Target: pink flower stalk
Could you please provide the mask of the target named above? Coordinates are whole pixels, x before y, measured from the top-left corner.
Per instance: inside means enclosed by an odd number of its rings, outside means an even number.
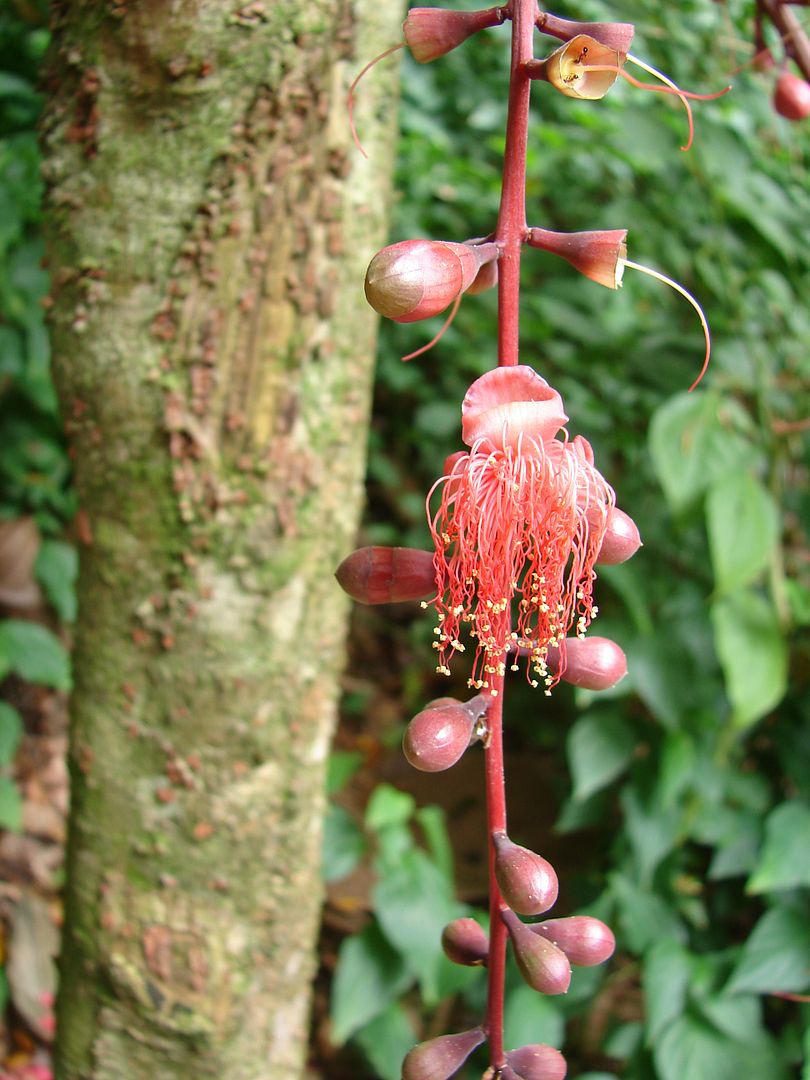
[[[580,436],[570,442],[555,437],[567,420],[560,395],[529,366],[518,365],[491,370],[471,385],[462,405],[462,438],[471,449],[460,456],[430,492],[441,491],[440,507],[429,519],[435,547],[437,631],[438,671],[449,674],[449,658],[465,648],[460,639],[464,623],[478,646],[469,685],[494,692],[490,677],[504,675],[507,655],[517,641],[529,648],[530,683],[544,682],[548,691],[560,678],[547,665],[549,648],[557,647],[571,627],[581,637],[597,611],[591,596],[595,569],[614,492],[593,465],[592,448]]]

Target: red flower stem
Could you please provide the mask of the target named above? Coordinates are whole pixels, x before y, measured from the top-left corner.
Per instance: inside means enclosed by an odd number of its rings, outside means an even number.
[[[498,348],[499,366],[516,365],[518,361],[519,339],[519,298],[521,249],[528,233],[525,208],[526,166],[531,81],[525,69],[526,63],[532,60],[534,24],[537,16],[536,0],[512,0],[510,7],[512,22],[512,45],[508,108],[501,201],[495,239],[501,250],[499,261],[499,277]]]
[[[503,1018],[507,929],[500,912],[506,908],[495,877],[495,850],[492,840],[492,833],[506,831],[506,811],[503,758],[502,727],[504,677],[491,675],[491,688],[498,692],[491,699],[487,714],[489,738],[485,754],[486,790],[489,851],[490,932],[488,962],[488,996],[486,1026],[490,1049],[490,1063],[495,1071],[505,1064]]]

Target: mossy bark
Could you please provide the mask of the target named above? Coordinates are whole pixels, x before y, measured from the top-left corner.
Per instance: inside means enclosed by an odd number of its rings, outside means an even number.
[[[399,5],[371,0],[136,0],[74,0],[57,5],[45,139],[55,372],[76,469],[82,546],[72,719],[73,801],[58,1019],[57,1076],[62,1080],[172,1080],[213,1077],[241,1080],[298,1075],[302,1065],[320,895],[319,866],[324,771],[334,716],[347,606],[331,575],[353,539],[360,505],[375,326],[361,294],[364,265],[382,241],[393,136],[393,63],[365,86],[359,114],[369,162],[349,142],[345,104],[347,81],[364,61],[398,38]]]

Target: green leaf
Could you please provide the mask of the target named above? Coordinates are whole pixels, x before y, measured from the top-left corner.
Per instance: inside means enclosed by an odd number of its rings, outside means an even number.
[[[378,831],[391,826],[401,825],[409,821],[413,815],[416,803],[414,798],[409,794],[402,792],[388,784],[380,784],[373,792],[366,809],[365,822],[367,828],[373,831]]]
[[[75,585],[78,569],[78,559],[76,550],[73,546],[61,541],[46,539],[41,542],[35,565],[35,573],[54,609],[62,622],[73,622],[76,617],[76,602]]]
[[[696,1012],[688,1011],[666,1030],[654,1048],[654,1060],[660,1080],[738,1080],[756,1077],[769,1080],[786,1080],[786,1070],[775,1045],[759,1026],[748,1029],[746,1038],[730,1037]]]
[[[363,762],[363,755],[358,751],[333,751],[328,758],[326,789],[329,796],[334,795],[343,788],[357,771]]]
[[[681,643],[668,631],[658,631],[628,642],[626,650],[629,674],[633,687],[656,718],[665,728],[672,729],[678,725],[681,716],[689,707],[693,699],[693,688],[690,680],[683,675],[694,667],[694,663]]]
[[[506,1047],[517,1047],[537,1043],[543,1043],[561,1048],[564,1037],[564,1018],[558,1006],[547,997],[542,996],[525,984],[518,984],[506,994],[504,1016],[505,1043]]]
[[[751,894],[787,889],[810,884],[810,805],[800,800],[791,800],[776,807],[769,815],[765,823],[765,837],[763,847],[753,873],[746,886],[746,891]]]
[[[706,503],[707,526],[711,556],[718,591],[724,593],[737,589],[754,581],[767,566],[779,538],[779,517],[776,505],[771,495],[758,480],[746,471],[739,470],[725,475],[715,482],[709,491]]]
[[[622,773],[630,763],[636,744],[636,738],[633,730],[620,713],[598,710],[582,716],[571,728],[567,741],[567,754],[573,781],[573,799],[583,801],[607,785]]]
[[[0,777],[0,828],[7,829],[14,832],[20,832],[22,828],[22,803],[19,791],[15,783],[7,777]]]
[[[686,936],[685,928],[676,914],[661,897],[642,888],[634,881],[618,873],[612,873],[608,882],[617,905],[619,931],[623,944],[635,953],[641,953],[663,940],[683,941]]]
[[[711,614],[716,648],[725,679],[727,692],[732,705],[732,720],[737,729],[748,727],[765,715],[782,699],[787,688],[787,649],[775,610],[765,598],[745,589],[721,598],[712,603]]]
[[[746,415],[738,407],[725,401],[716,391],[698,394],[680,394],[670,399],[654,413],[650,425],[649,444],[654,468],[669,503],[676,510],[682,510],[701,495],[713,481],[730,471],[749,462],[752,455],[751,446],[734,430]]]
[[[646,1043],[653,1046],[668,1025],[682,1013],[685,1003],[691,975],[690,958],[686,949],[677,941],[660,941],[644,956],[642,982],[645,1003]]]
[[[757,923],[746,942],[741,956],[726,988],[727,993],[749,992],[760,993],[803,992],[810,988],[810,926],[806,912],[786,907],[776,907],[765,913]]]
[[[0,670],[3,666],[1,658],[5,658],[6,670],[11,670],[27,681],[63,690],[70,689],[70,671],[68,654],[59,640],[51,631],[33,622],[9,619],[0,622]]]
[[[639,884],[650,888],[654,871],[661,861],[672,849],[676,842],[681,815],[677,807],[664,808],[660,803],[656,792],[644,797],[635,786],[626,786],[621,794],[620,800],[625,816],[625,828],[632,847]]]
[[[421,828],[432,860],[444,876],[451,882],[453,881],[454,863],[452,847],[447,830],[445,813],[440,807],[433,805],[417,809],[414,816]]]
[[[358,1030],[353,1037],[353,1041],[359,1045],[380,1080],[401,1080],[401,1061],[415,1043],[416,1036],[411,1023],[404,1009],[398,1004],[391,1004],[371,1021]]]
[[[412,977],[400,955],[391,947],[376,923],[371,923],[359,934],[346,938],[341,945],[332,989],[331,1008],[331,1041],[340,1046],[356,1031],[386,1009],[412,981]]]
[[[348,812],[342,806],[330,805],[324,823],[323,852],[322,859],[324,880],[330,882],[345,877],[355,868],[363,856],[366,846],[365,836]]]
[[[23,722],[17,710],[5,702],[0,702],[0,767],[10,765],[13,761],[23,733]]]

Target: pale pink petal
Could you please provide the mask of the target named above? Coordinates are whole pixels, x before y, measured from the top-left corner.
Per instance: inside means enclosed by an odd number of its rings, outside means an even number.
[[[567,421],[560,395],[540,376],[526,365],[495,368],[475,381],[469,389],[462,404],[462,439],[469,446],[485,438],[495,447],[516,446],[522,438],[532,438],[538,441],[551,440]]]

